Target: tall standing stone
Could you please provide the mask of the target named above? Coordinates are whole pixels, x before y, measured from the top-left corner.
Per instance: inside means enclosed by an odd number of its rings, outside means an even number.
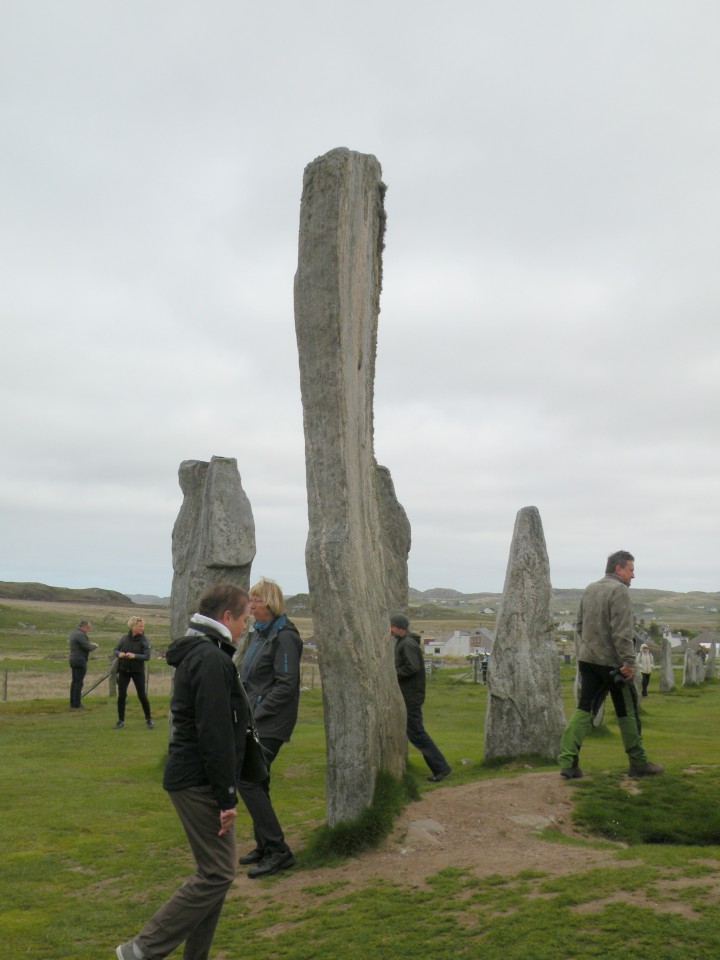
[[[197,610],[198,599],[206,588],[216,582],[226,581],[248,589],[251,566],[256,552],[254,520],[250,503],[242,487],[236,459],[213,456],[210,462],[191,460],[183,461],[179,468],[179,481],[183,494],[183,502],[172,532],[173,582],[171,600],[171,634],[173,638],[184,635],[189,617]]]
[[[553,638],[553,621],[551,609],[552,591],[549,563],[540,515],[536,507],[525,507],[517,513],[501,604],[498,613],[494,644],[488,671],[488,693],[485,730],[485,761],[532,754],[555,760],[565,725],[561,695],[559,659]]]
[[[395,675],[388,614],[407,607],[407,562],[411,531],[405,512],[397,501],[388,470],[377,465],[373,450],[373,398],[385,214],[381,167],[375,158],[342,148],[316,159],[305,169],[300,217],[298,269],[295,280],[295,313],[304,419],[309,526],[306,562],[322,683],[327,746],[327,818],[330,825],[356,817],[371,803],[377,773],[381,768],[401,776],[406,759],[405,714]]]
[[[659,692],[669,692],[675,688],[675,680],[672,659],[672,642],[665,636],[661,641],[661,647],[662,651],[661,658],[661,664],[659,680]]]

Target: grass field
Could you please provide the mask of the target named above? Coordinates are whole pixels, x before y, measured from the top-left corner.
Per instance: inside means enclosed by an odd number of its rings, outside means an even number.
[[[619,781],[622,764],[617,731],[612,722],[591,744],[592,765],[599,771],[607,766],[614,774],[598,776],[575,794],[583,821],[606,837],[620,824],[663,823],[666,836],[662,846],[640,843],[631,849],[638,869],[623,873],[622,890],[612,869],[558,879],[535,872],[481,881],[466,871],[443,871],[418,887],[387,884],[380,879],[361,891],[346,892],[331,883],[315,888],[309,874],[307,890],[314,891],[315,906],[283,903],[281,877],[267,881],[267,906],[250,908],[241,894],[229,900],[216,938],[216,958],[311,958],[408,956],[510,958],[591,958],[618,952],[628,958],[712,958],[720,946],[717,920],[719,867],[717,719],[720,713],[720,685],[714,684],[653,699],[644,719],[652,754],[666,763],[667,775],[653,784],[643,784],[630,817],[628,794]],[[0,935],[6,960],[87,960],[113,956],[114,945],[133,932],[190,871],[185,842],[160,786],[165,740],[163,719],[168,702],[159,697],[153,704],[159,727],[149,732],[131,703],[125,731],[113,731],[114,705],[108,699],[92,701],[81,714],[70,713],[63,699],[0,705],[3,742],[0,770],[4,855],[0,864]],[[278,760],[273,790],[278,812],[303,866],[302,849],[324,818],[324,736],[320,691],[308,691],[302,695],[300,721],[291,746]],[[511,773],[481,767],[485,689],[444,670],[431,684],[426,711],[428,726],[440,742],[452,744],[447,757],[456,769],[453,785]],[[659,891],[668,878],[694,878],[692,916],[665,912],[661,894],[657,911],[622,902],[627,885]],[[681,824],[696,830],[685,846],[670,845],[667,833],[681,835]],[[239,842],[250,844],[249,825],[240,818]],[[410,758],[422,792],[426,788],[416,754]],[[563,667],[566,704],[571,698],[571,670]],[[588,909],[596,900],[606,904],[596,911]],[[677,820],[671,811],[684,798]],[[618,847],[618,858],[627,857],[626,847]]]
[[[708,960],[720,955],[720,836],[718,796],[720,792],[720,683],[715,682],[648,698],[642,719],[651,756],[665,763],[666,775],[629,793],[623,782],[618,730],[613,720],[592,736],[587,752],[594,779],[572,787],[578,821],[616,847],[617,864],[632,860],[632,868],[595,870],[558,877],[529,869],[512,876],[477,877],[471,871],[447,869],[406,886],[378,879],[357,891],[329,882],[318,884],[309,871],[301,900],[286,902],[282,876],[259,883],[250,902],[241,884],[228,902],[218,928],[213,955],[217,960],[361,960],[391,957],[476,958],[487,960],[585,960],[617,954],[632,960]],[[191,870],[185,840],[161,788],[168,697],[159,692],[152,700],[157,729],[146,729],[136,699],[129,697],[127,728],[114,731],[115,705],[106,695],[88,697],[85,711],[69,712],[65,696],[1,704],[0,798],[4,851],[0,864],[0,939],[5,960],[112,960],[115,945],[132,934]],[[302,693],[300,719],[292,743],[273,766],[273,794],[278,814],[298,855],[298,875],[307,869],[302,851],[324,819],[324,731],[320,690]],[[425,721],[454,766],[453,785],[517,774],[514,768],[487,769],[481,764],[486,688],[460,679],[464,669],[440,670],[429,686]],[[78,621],[78,611],[47,611],[48,621],[39,616],[23,653],[41,657]],[[122,631],[127,612],[108,611],[93,622],[108,646]],[[572,707],[572,668],[561,668],[566,714]],[[411,750],[410,763],[421,793],[428,789],[417,753]],[[239,816],[239,845],[251,843],[247,819]],[[162,621],[148,611],[148,632],[162,629]],[[7,628],[7,603],[0,610],[0,636]],[[60,677],[68,667],[58,659]]]

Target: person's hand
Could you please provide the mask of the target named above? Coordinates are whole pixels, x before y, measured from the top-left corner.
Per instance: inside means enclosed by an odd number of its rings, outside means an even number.
[[[236,808],[230,808],[220,811],[220,820],[221,828],[218,832],[218,836],[223,836],[232,826],[236,818]]]
[[[627,664],[622,665],[619,671],[624,678],[628,680],[633,678],[634,674],[634,667]]]

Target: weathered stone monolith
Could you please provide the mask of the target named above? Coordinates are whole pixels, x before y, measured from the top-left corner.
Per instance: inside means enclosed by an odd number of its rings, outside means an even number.
[[[183,502],[172,532],[173,581],[171,599],[171,638],[184,635],[189,617],[197,610],[197,601],[206,588],[216,582],[227,581],[246,589],[249,585],[251,565],[256,552],[254,520],[250,503],[242,487],[236,459],[213,456],[210,462],[191,460],[183,461],[179,468],[179,481],[183,494]]]
[[[410,545],[410,525],[396,498],[388,470],[377,465],[373,449],[373,397],[385,213],[380,163],[373,157],[338,148],[312,162],[305,170],[300,218],[298,271],[295,280],[295,313],[304,418],[309,526],[306,563],[322,683],[327,747],[327,818],[330,825],[356,817],[371,803],[378,770],[402,775],[406,759],[405,714],[394,671],[388,615],[408,607],[407,559]]]
[[[698,645],[694,642],[686,644],[684,659],[683,682],[683,686],[691,686],[703,683],[705,678],[704,661],[698,651]]]
[[[553,638],[552,597],[549,563],[540,515],[536,506],[519,510],[515,523],[501,604],[498,613],[494,644],[488,672],[488,695],[485,730],[485,760],[533,755],[555,759],[565,725],[561,696],[559,659]]]
[[[661,641],[661,647],[662,651],[661,658],[661,664],[659,678],[659,692],[668,692],[675,688],[675,681],[672,660],[672,643],[668,638],[664,637]]]
[[[709,680],[713,679],[715,670],[717,643],[713,640],[710,646],[710,650],[705,665],[705,679]]]

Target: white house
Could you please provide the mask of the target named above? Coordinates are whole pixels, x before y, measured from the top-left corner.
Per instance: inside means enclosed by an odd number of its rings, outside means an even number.
[[[471,651],[471,636],[470,632],[457,630],[447,636],[442,638],[426,640],[424,643],[426,656],[434,656],[465,657],[469,655]]]

